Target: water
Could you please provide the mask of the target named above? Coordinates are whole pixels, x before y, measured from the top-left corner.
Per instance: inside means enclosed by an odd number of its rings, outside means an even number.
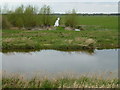
[[[118,48],[117,50],[113,49],[108,49],[110,50],[95,50],[94,53],[78,52],[77,51],[71,52],[65,52],[53,50],[44,50],[36,52],[24,53],[17,52],[7,53],[1,53],[2,55],[2,70],[7,71],[5,72],[20,73],[31,73],[44,71],[50,73],[70,72],[80,73],[95,72],[113,72],[118,71]]]

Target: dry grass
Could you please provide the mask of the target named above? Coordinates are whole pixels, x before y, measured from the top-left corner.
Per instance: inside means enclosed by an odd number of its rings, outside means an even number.
[[[13,74],[11,75],[5,76],[5,75],[3,76],[2,81],[2,87],[5,88],[117,88],[119,83],[118,79],[116,78],[105,78],[107,79],[100,77],[102,76],[97,76],[96,78],[96,74],[94,77],[94,75],[90,77],[90,76],[85,75],[81,75],[78,77],[74,77],[70,74],[69,76],[62,76],[62,75],[58,77],[51,78],[49,79],[45,74],[44,77],[35,76],[35,77],[27,79],[22,75],[17,74]]]
[[[84,42],[88,45],[97,43],[94,41],[96,40],[91,39],[88,39]]]

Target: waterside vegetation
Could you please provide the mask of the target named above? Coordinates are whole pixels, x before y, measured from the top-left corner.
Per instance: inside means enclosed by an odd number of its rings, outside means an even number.
[[[105,79],[101,77],[95,77],[97,76],[89,77],[88,77],[84,75],[77,78],[71,77],[64,77],[54,78],[48,79],[47,77],[41,78],[37,77],[37,76],[30,79],[27,79],[20,75],[14,75],[7,77],[3,76],[2,81],[2,87],[5,88],[118,88],[119,83],[120,83],[117,78],[111,78],[113,79],[109,78]]]

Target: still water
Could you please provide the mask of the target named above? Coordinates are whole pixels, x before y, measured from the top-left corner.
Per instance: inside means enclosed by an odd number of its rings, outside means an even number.
[[[111,72],[118,71],[118,49],[110,49],[108,50],[95,50],[94,53],[81,52],[79,51],[67,52],[52,50],[43,50],[35,52],[23,53],[19,52],[5,53],[1,53],[2,55],[2,70],[7,71],[5,72],[20,73],[27,73],[25,72],[31,73],[45,71],[51,73],[68,72],[84,73],[91,72],[107,72],[105,71]]]

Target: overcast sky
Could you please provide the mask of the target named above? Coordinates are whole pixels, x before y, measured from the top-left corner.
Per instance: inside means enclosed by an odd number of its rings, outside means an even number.
[[[0,4],[2,7],[6,7],[10,9],[14,9],[14,8],[19,6],[23,4],[23,5],[27,6],[25,5],[32,5],[38,7],[36,8],[41,8],[42,6],[46,4],[46,5],[50,5],[53,11],[57,13],[60,12],[60,13],[64,13],[74,8],[74,10],[75,8],[77,12],[82,13],[117,13],[118,11],[118,4],[119,0],[0,0],[1,3]]]

